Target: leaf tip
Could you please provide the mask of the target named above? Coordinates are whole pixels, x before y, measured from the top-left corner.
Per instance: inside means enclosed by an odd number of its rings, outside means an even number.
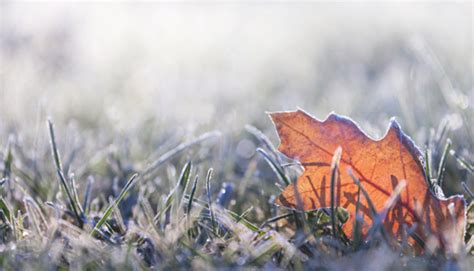
[[[401,131],[401,127],[397,120],[396,121],[396,117],[391,117],[390,119],[388,131],[394,131],[398,132]]]

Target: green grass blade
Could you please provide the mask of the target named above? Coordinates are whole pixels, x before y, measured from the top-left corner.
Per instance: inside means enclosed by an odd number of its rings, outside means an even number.
[[[82,228],[84,223],[81,212],[76,208],[79,206],[79,202],[76,202],[74,198],[70,188],[63,173],[61,161],[58,149],[57,147],[55,133],[53,124],[51,120],[48,120],[48,124],[50,136],[51,149],[53,155],[57,173],[61,184],[63,189],[66,193],[67,199],[68,197],[70,207],[75,215],[78,225]]]
[[[77,210],[75,202],[70,190],[68,187],[66,180],[62,172],[58,170],[57,169],[57,173],[58,175],[64,191],[66,192],[66,195],[69,200],[69,205],[73,212],[80,227],[84,226],[83,225],[82,217],[78,210]]]
[[[193,204],[193,202],[198,183],[199,177],[197,174],[196,176],[193,183],[191,190],[191,192],[189,196],[188,203],[187,207],[186,212],[188,216],[188,218],[191,211]]]
[[[450,139],[448,138],[444,147],[444,148],[439,164],[437,174],[437,182],[436,182],[441,188],[444,177],[446,162],[446,158],[449,151],[451,147],[452,143]]]
[[[229,214],[235,221],[235,223],[239,223],[243,225],[248,229],[254,232],[261,232],[260,228],[247,220],[245,217],[246,211],[240,215],[234,212],[229,210],[225,210],[227,214]],[[249,211],[249,209],[246,210]]]
[[[191,162],[187,162],[183,168],[182,170],[175,189],[173,190],[175,191],[172,200],[171,205],[172,203],[172,211],[170,214],[170,219],[172,218],[176,219],[172,221],[175,221],[176,223],[181,216],[184,196],[186,190],[189,182],[191,170],[192,170],[192,164]]]
[[[288,186],[291,182],[287,176],[286,175],[283,168],[272,159],[263,149],[259,148],[256,150],[263,156],[272,169],[276,174],[280,181],[284,184]]]
[[[187,190],[188,182],[189,184],[190,175],[192,168],[192,162],[187,162],[184,167],[182,171],[178,182],[177,193],[177,198],[179,199],[178,204],[177,203],[179,209],[181,205],[184,198],[185,191]]]
[[[261,131],[255,127],[250,125],[246,125],[245,128],[245,129],[262,143],[271,153],[274,157],[274,159],[278,161],[278,156],[276,148],[273,145],[266,135]]]
[[[236,222],[239,222],[240,220],[245,218],[254,208],[255,207],[251,206],[248,208],[243,212],[242,212],[236,220]]]
[[[13,157],[12,150],[11,144],[12,145],[11,139],[8,140],[7,147],[6,156],[4,160],[4,164],[3,177],[8,179],[9,178],[11,173]]]
[[[136,178],[138,175],[136,172],[129,180],[126,184],[121,191],[119,195],[114,201],[107,209],[102,217],[97,223],[91,232],[90,236],[93,236],[104,224],[113,211],[119,204],[125,196],[130,189],[132,188],[135,183]]]
[[[55,133],[54,130],[54,126],[51,120],[49,118],[48,121],[47,120],[49,130],[51,147],[54,160],[57,170],[62,172],[62,166],[60,157],[57,146],[56,141]]]
[[[82,207],[84,211],[84,212],[86,216],[89,212],[89,210],[91,199],[92,187],[94,182],[94,178],[91,176],[90,176],[87,181],[86,187],[85,189],[83,203]]]
[[[260,226],[260,228],[262,228],[269,224],[277,221],[283,219],[287,218],[294,215],[293,212],[289,212],[291,213],[286,213],[281,215],[270,218],[263,222]]]
[[[472,174],[474,174],[474,165],[473,165],[466,160],[455,152],[456,151],[452,150],[451,149],[450,154],[456,158],[457,162],[465,168]]]
[[[431,166],[431,152],[428,146],[426,146],[425,151],[425,173],[427,180],[426,180],[430,187],[432,187],[433,183],[432,185]]]
[[[11,224],[11,214],[10,209],[8,205],[3,198],[4,197],[0,197],[0,208],[8,219]]]
[[[362,242],[362,233],[361,229],[363,221],[363,217],[359,216],[361,201],[360,203],[361,197],[361,190],[360,185],[358,188],[355,215],[354,225],[353,234],[354,238],[353,243],[353,249],[356,250],[359,248]]]
[[[341,157],[342,151],[341,147],[338,147],[334,153],[334,154],[331,165],[331,190],[330,188],[331,196],[330,200],[331,206],[331,222],[333,235],[336,240],[338,236],[336,227],[337,221],[336,222],[337,215],[336,217],[335,195],[335,191],[336,181],[338,177],[338,172],[339,164]]]
[[[157,213],[153,219],[155,224],[159,223],[163,214],[167,212],[172,206],[174,199],[176,187],[172,189],[168,195],[163,206]]]
[[[211,187],[210,183],[212,176],[213,170],[211,167],[208,171],[206,178],[206,187],[208,203],[208,207],[211,219],[211,225],[213,232],[217,233],[216,228],[216,221],[214,211],[213,213],[211,194]]]
[[[11,147],[12,143],[12,139],[10,137],[7,144],[6,156],[4,160],[3,179],[7,185],[8,185],[11,175],[12,170],[13,156]],[[0,194],[3,194],[3,184],[0,188]]]
[[[190,174],[192,167],[191,162],[187,162],[180,174],[180,176],[175,187],[171,190],[167,197],[163,206],[156,214],[153,219],[154,223],[158,223],[160,220],[163,214],[165,214],[169,211],[172,210],[174,214],[178,215],[178,211],[184,199],[185,195],[185,191],[189,181]]]
[[[76,204],[76,208],[80,211],[78,212],[83,215],[84,213],[83,208],[82,210],[82,206],[80,203],[77,189],[76,182],[74,175],[71,175],[69,179],[70,179],[71,183],[70,187],[72,191],[74,202]]]
[[[462,184],[463,188],[470,198],[472,200],[474,199],[474,195],[472,191],[469,188],[465,182],[460,183]]]
[[[192,185],[191,191],[188,197],[188,202],[186,210],[186,220],[188,232],[188,237],[191,239],[193,235],[193,229],[191,226],[191,212],[196,191],[199,178],[198,174],[197,176],[196,174],[194,181]],[[186,196],[187,195],[183,194],[183,198],[186,198]]]

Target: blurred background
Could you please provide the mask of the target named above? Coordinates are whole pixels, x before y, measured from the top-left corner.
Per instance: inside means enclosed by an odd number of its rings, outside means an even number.
[[[49,151],[45,120],[50,116],[59,128],[61,149],[67,154],[73,146],[81,146],[81,158],[88,160],[98,150],[115,142],[125,142],[132,161],[145,160],[167,143],[172,145],[206,131],[219,130],[223,135],[218,158],[227,157],[232,166],[237,168],[253,155],[257,144],[245,134],[245,124],[253,125],[264,131],[276,146],[278,140],[266,112],[302,108],[322,120],[332,111],[352,117],[373,137],[383,136],[391,116],[396,116],[402,127],[422,148],[432,145],[433,161],[438,161],[447,136],[453,140],[452,148],[467,161],[473,161],[473,66],[472,2],[436,3],[379,3],[321,2],[301,4],[201,4],[82,2],[67,3],[2,1],[0,19],[0,146],[5,146],[9,136],[22,143],[30,157],[39,157]],[[472,188],[472,177],[451,157],[448,162],[451,193],[461,192],[460,181],[466,181]],[[232,178],[224,174],[224,182]]]

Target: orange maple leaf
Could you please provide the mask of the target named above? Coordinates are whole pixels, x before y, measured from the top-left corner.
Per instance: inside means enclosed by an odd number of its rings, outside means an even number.
[[[342,148],[337,178],[335,182],[334,199],[335,206],[345,208],[351,215],[342,228],[347,237],[352,238],[358,192],[359,187],[352,177],[357,178],[368,193],[377,212],[388,211],[382,223],[387,233],[400,241],[406,233],[403,223],[410,227],[416,224],[416,234],[424,241],[434,236],[443,248],[450,244],[455,236],[461,243],[465,225],[465,202],[463,196],[453,196],[446,199],[439,188],[434,195],[427,183],[421,152],[410,138],[404,134],[396,121],[392,120],[385,136],[379,140],[370,139],[351,119],[331,113],[324,122],[318,120],[301,110],[290,112],[278,112],[270,114],[280,138],[279,151],[290,158],[299,160],[304,169],[303,173],[294,184],[288,186],[279,197],[276,203],[287,207],[304,210],[311,210],[331,206],[331,162],[336,149]],[[364,217],[364,223],[362,227],[362,235],[366,235],[374,220],[367,198],[361,197],[359,210]],[[397,202],[388,210],[383,210],[399,182],[407,185],[400,192]],[[410,239],[410,244],[415,244],[414,239]]]

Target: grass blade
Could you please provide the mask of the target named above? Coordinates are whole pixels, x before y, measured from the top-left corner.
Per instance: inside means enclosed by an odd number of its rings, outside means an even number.
[[[29,197],[28,197],[24,199],[24,203],[25,207],[29,220],[29,221],[34,228],[38,235],[38,236],[42,236],[43,234],[41,228],[40,223],[37,218],[35,213],[33,200]]]
[[[472,174],[474,174],[474,165],[470,164],[469,162],[459,155],[453,150],[452,151],[451,149],[450,154],[456,158],[457,162],[465,168]]]
[[[181,205],[184,198],[185,191],[187,190],[188,182],[189,184],[190,175],[192,168],[192,162],[187,162],[184,167],[182,171],[178,182],[177,191],[177,200],[178,198],[177,205],[179,209]]]
[[[177,222],[181,215],[183,199],[184,199],[184,195],[188,185],[190,176],[190,173],[192,169],[192,164],[191,162],[187,162],[183,168],[182,170],[175,189],[173,190],[175,191],[173,196],[172,197],[171,201],[172,207],[172,213],[169,214],[175,218],[174,222],[175,220]]]
[[[359,248],[362,242],[362,230],[361,232],[363,221],[363,216],[359,216],[360,212],[361,201],[360,203],[361,197],[361,189],[360,187],[358,188],[357,197],[356,208],[355,213],[355,217],[353,233],[354,238],[353,243],[353,249],[356,250]]]
[[[269,224],[277,221],[283,219],[287,218],[294,215],[292,211],[291,213],[287,213],[277,216],[270,218],[263,222],[260,226],[260,228],[262,228]]]
[[[72,192],[75,204],[76,204],[76,207],[83,216],[84,213],[81,203],[80,205],[79,202],[79,198],[77,189],[76,182],[75,178],[73,174],[71,174],[69,180],[70,178],[71,183],[70,187],[71,187]]]
[[[157,213],[154,217],[154,223],[158,223],[160,221],[163,214],[166,214],[167,218],[165,224],[168,223],[168,216],[170,216],[170,211],[172,210],[174,214],[178,215],[179,208],[182,204],[185,195],[185,191],[188,183],[192,165],[189,161],[183,168],[180,174],[180,176],[176,185],[170,192],[167,197],[163,206]]]
[[[452,143],[450,139],[448,138],[443,151],[439,164],[437,174],[437,180],[436,182],[441,188],[444,176],[446,163],[446,158],[449,151],[451,147]]]
[[[274,157],[274,159],[278,161],[278,156],[276,148],[273,145],[266,135],[261,131],[255,127],[250,125],[246,125],[245,128],[245,129],[262,143],[271,153]]]
[[[356,184],[359,186],[360,190],[364,196],[366,200],[370,210],[373,218],[377,217],[378,213],[372,200],[366,189],[365,189],[363,185],[358,178],[354,176],[351,169],[348,169],[348,173]],[[386,232],[384,227],[379,227],[381,233],[383,237],[387,240],[388,240],[388,236]]]
[[[243,212],[242,212],[236,220],[236,224],[237,223],[241,220],[245,218],[253,209],[255,207],[251,206],[248,208]]]
[[[62,166],[60,157],[57,146],[56,141],[55,133],[54,130],[54,126],[51,120],[49,118],[48,120],[48,124],[50,136],[52,151],[53,156],[54,160],[57,170],[61,171],[62,173]]]
[[[66,193],[69,200],[69,204],[76,218],[78,224],[82,229],[84,222],[82,216],[77,207],[79,203],[75,201],[69,187],[63,172],[59,152],[57,147],[55,134],[53,125],[52,121],[48,119],[48,124],[50,136],[50,140],[52,152],[54,159],[58,176],[63,189]]]
[[[472,200],[474,199],[474,195],[472,191],[469,188],[465,182],[460,183],[462,184],[463,188],[470,198]]]
[[[352,170],[351,171],[349,168],[348,173],[356,184],[358,185],[361,190],[361,191],[366,199],[369,206],[371,212],[374,217],[377,215],[377,211],[370,197],[370,196],[358,178],[353,175]]]
[[[4,197],[0,197],[0,208],[8,219],[11,224],[11,214],[10,209],[8,205],[3,198]]]
[[[197,187],[197,185],[199,178],[199,177],[197,174],[196,176],[193,183],[191,190],[191,192],[189,196],[188,203],[187,207],[186,212],[188,216],[188,219],[192,208],[193,204],[192,205],[194,198]]]
[[[165,200],[163,207],[158,211],[153,220],[155,224],[159,223],[161,221],[162,215],[167,213],[172,206],[172,204],[174,200],[176,188],[175,186],[170,192]],[[164,226],[163,224],[162,226]]]
[[[91,200],[92,186],[94,182],[94,178],[91,176],[89,176],[86,186],[84,194],[83,209],[85,214],[88,214]]]
[[[337,222],[336,219],[335,198],[335,191],[336,181],[338,177],[338,170],[340,159],[341,159],[342,149],[341,147],[338,147],[334,153],[334,154],[331,165],[331,190],[330,188],[331,196],[330,200],[331,206],[331,222],[334,239],[338,237],[336,226]]]
[[[214,233],[217,233],[216,228],[216,222],[215,215],[213,211],[212,205],[211,194],[211,187],[210,183],[212,176],[213,170],[211,167],[208,171],[206,178],[206,186],[208,202],[208,206],[211,219],[211,226]]]
[[[13,156],[11,147],[12,143],[12,138],[10,137],[7,144],[6,156],[4,160],[3,179],[8,186],[10,182],[9,182],[11,175],[12,170]],[[3,184],[0,188],[0,195],[4,194],[3,193]]]
[[[93,236],[104,224],[113,211],[119,204],[123,198],[124,198],[128,191],[132,188],[135,183],[136,178],[138,175],[136,172],[129,180],[126,184],[121,191],[119,195],[114,201],[107,209],[102,217],[97,223],[91,232],[90,236]]]
[[[259,152],[265,159],[282,183],[283,183],[288,186],[291,182],[287,176],[286,175],[284,169],[271,158],[263,149],[259,148],[257,148],[257,152]]]
[[[391,208],[395,205],[398,199],[400,194],[406,186],[407,184],[405,180],[401,180],[397,185],[393,191],[389,198],[385,203],[383,208],[374,219],[374,222],[367,235],[369,237],[373,235],[380,228],[382,228],[383,222]]]
[[[427,180],[426,180],[429,186],[432,187],[433,183],[432,185],[431,166],[431,152],[428,146],[426,146],[425,151],[425,173]]]

